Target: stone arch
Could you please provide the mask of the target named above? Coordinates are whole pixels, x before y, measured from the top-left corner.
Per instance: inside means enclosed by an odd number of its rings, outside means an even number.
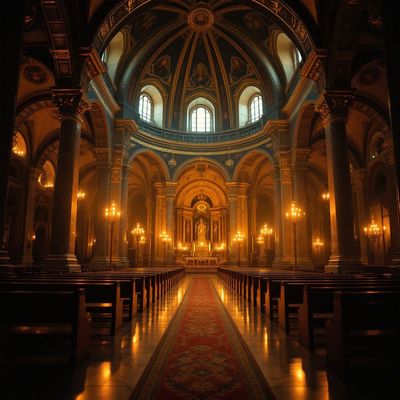
[[[254,165],[256,163],[262,162],[262,157],[266,157],[268,161],[273,165],[274,161],[270,153],[263,149],[256,149],[247,153],[241,158],[234,171],[232,181],[240,181],[249,182],[250,178],[249,174],[250,170]]]
[[[304,103],[299,113],[297,120],[296,127],[294,131],[294,136],[292,140],[293,146],[293,151],[297,148],[310,148],[310,140],[312,132],[313,125],[316,114],[314,109],[316,103],[309,101]]]
[[[100,147],[109,147],[111,142],[110,132],[106,115],[103,107],[100,102],[96,101],[92,101],[90,111],[89,111],[91,118],[93,126],[93,131],[95,139],[95,146]]]
[[[191,207],[192,202],[195,197],[199,195],[200,187],[203,194],[211,199],[213,207],[222,207],[226,206],[227,202],[226,194],[223,189],[219,185],[214,182],[204,179],[201,185],[199,185],[200,181],[196,180],[185,184],[178,192],[176,196],[175,202],[177,207]]]
[[[201,157],[201,159],[195,158],[197,159],[189,159],[183,162],[177,167],[172,176],[172,181],[177,181],[187,168],[190,168],[191,164],[195,165],[197,163],[203,163],[211,165],[217,170],[222,178],[226,181],[230,181],[230,174],[226,167],[222,163],[217,160],[206,157]]]
[[[163,159],[161,158],[159,154],[149,149],[141,148],[132,153],[129,157],[128,163],[130,164],[136,158],[140,155],[143,155],[156,169],[158,175],[159,181],[168,181],[171,179],[169,170],[167,165]]]

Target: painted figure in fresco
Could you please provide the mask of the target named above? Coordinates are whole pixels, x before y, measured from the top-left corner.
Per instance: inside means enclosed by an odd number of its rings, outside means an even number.
[[[194,86],[197,85],[209,85],[211,79],[209,75],[208,69],[206,65],[202,63],[198,63],[195,67],[191,78],[191,82]]]
[[[170,57],[167,55],[165,55],[156,60],[156,61],[154,65],[154,74],[165,80],[167,80],[171,77],[170,71],[170,67],[171,63],[170,62]]]
[[[242,59],[234,55],[231,59],[231,71],[230,75],[232,81],[236,81],[238,80],[247,74],[248,67]]]

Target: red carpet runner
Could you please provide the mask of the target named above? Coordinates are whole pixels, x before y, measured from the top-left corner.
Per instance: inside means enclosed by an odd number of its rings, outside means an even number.
[[[174,319],[170,325],[132,395],[131,399],[166,399],[170,400],[181,399],[242,399],[275,399],[269,387],[250,352],[223,306],[211,282],[206,278],[193,278],[191,286]]]

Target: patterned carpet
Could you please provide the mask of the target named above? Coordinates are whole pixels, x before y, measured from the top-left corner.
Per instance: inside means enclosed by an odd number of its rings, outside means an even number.
[[[166,399],[170,400],[181,399],[187,400],[192,399],[275,399],[268,385],[249,350],[230,318],[209,279],[205,277],[195,277],[192,281],[187,293],[173,320],[169,326],[130,399]]]

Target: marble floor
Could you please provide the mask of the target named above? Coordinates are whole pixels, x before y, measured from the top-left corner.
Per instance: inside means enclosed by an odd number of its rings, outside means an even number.
[[[0,400],[18,399],[97,400],[127,400],[134,388],[165,330],[183,298],[192,279],[196,279],[197,275],[187,275],[180,283],[158,302],[141,314],[130,324],[126,324],[115,338],[107,336],[93,336],[92,341],[92,349],[90,357],[82,366],[72,373],[67,374],[54,368],[29,370],[5,371],[1,373]],[[297,343],[295,336],[290,337],[283,333],[275,324],[268,321],[256,310],[219,282],[215,275],[209,275],[222,301],[248,345],[278,400],[312,400],[316,399],[355,400],[400,399],[400,380],[383,382],[382,379],[346,383],[326,369],[324,354],[312,355]]]

